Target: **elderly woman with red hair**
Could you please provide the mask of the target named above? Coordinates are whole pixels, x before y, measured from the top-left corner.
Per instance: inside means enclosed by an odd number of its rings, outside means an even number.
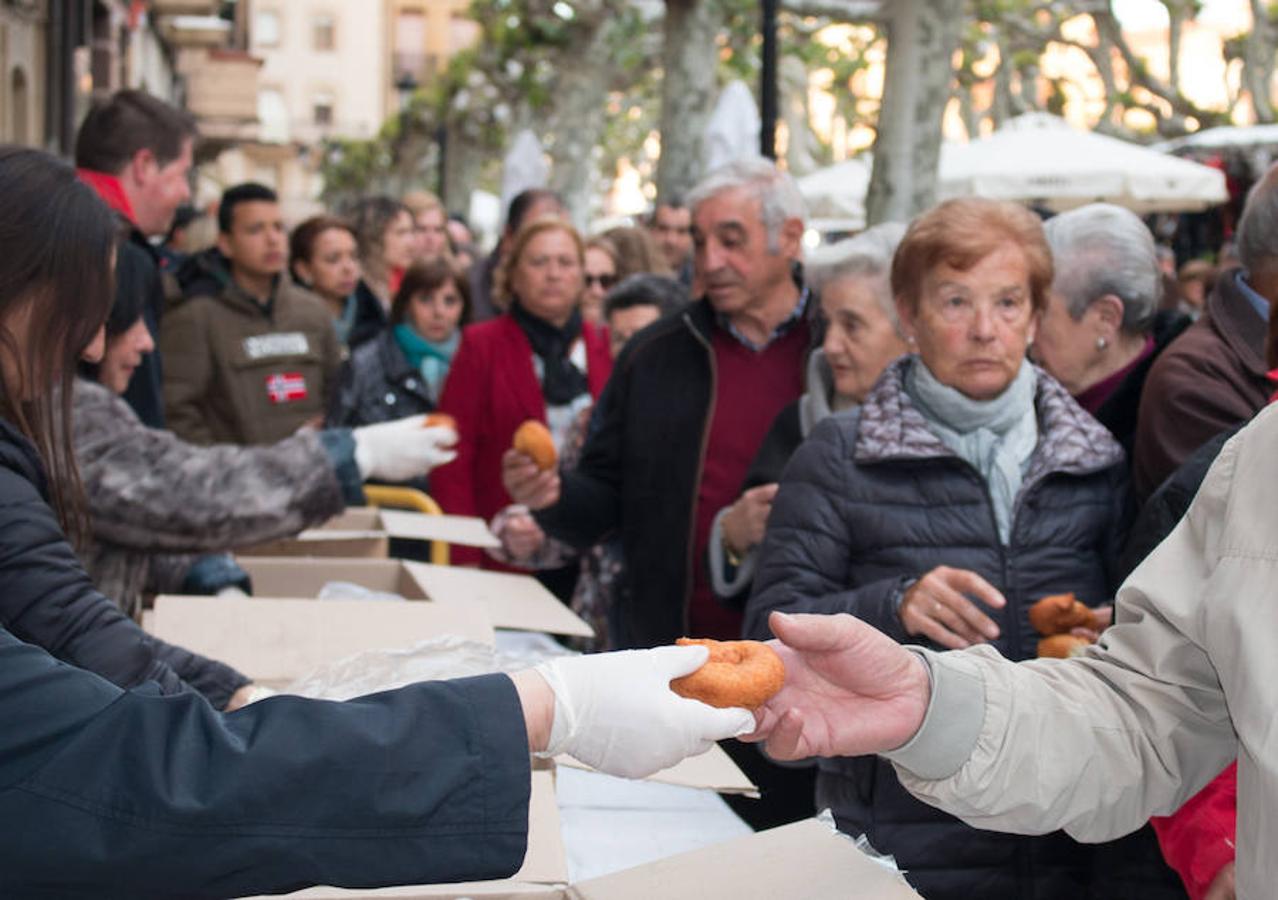
[[[852,613],[900,641],[947,649],[990,643],[1011,660],[1034,657],[1038,636],[1028,620],[1028,607],[1046,595],[1071,592],[1091,608],[1108,603],[1116,587],[1114,562],[1125,523],[1126,481],[1122,448],[1058,383],[1026,359],[1052,280],[1052,259],[1038,218],[1020,206],[967,198],[939,205],[912,223],[893,258],[891,285],[910,353],[888,366],[858,410],[829,418],[817,426],[787,467],[769,520],[745,623],[750,637],[768,637],[769,612]],[[1099,851],[1058,834],[1025,838],[981,832],[916,800],[902,788],[891,765],[875,757],[820,759],[816,806],[832,808],[842,831],[865,835],[877,850],[894,856],[915,888],[928,898],[1154,896],[1170,872],[1139,870],[1136,894],[1117,882],[1132,874],[1124,859],[1115,864],[1113,880],[1093,891]]]

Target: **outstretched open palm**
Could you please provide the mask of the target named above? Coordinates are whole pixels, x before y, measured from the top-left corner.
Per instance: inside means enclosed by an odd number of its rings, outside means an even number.
[[[921,725],[930,694],[930,680],[923,660],[871,626],[850,615],[790,615],[774,612],[768,621],[778,640],[770,642],[787,666],[783,689],[756,712],[757,730],[741,740],[765,741],[768,754],[777,759],[796,759],[815,756],[853,756],[892,750],[908,741]]]

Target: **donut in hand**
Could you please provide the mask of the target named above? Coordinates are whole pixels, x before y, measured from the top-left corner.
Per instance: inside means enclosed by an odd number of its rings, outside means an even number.
[[[1100,630],[1100,624],[1092,610],[1084,604],[1077,600],[1073,593],[1046,596],[1030,607],[1028,615],[1031,625],[1041,634],[1047,636],[1067,633],[1074,628],[1084,628],[1094,631]]]
[[[779,655],[766,643],[755,641],[718,641],[710,639],[679,638],[675,643],[681,646],[702,645],[709,649],[708,661],[693,673],[671,681],[671,688],[678,695],[721,708],[738,707],[754,710],[780,691],[785,679],[785,667]]]
[[[1064,659],[1079,655],[1092,643],[1088,639],[1067,633],[1052,635],[1039,640],[1037,647],[1037,657],[1042,658],[1057,658]]]
[[[427,414],[423,423],[423,427],[448,427],[452,429],[456,432],[457,428],[456,420],[449,414],[436,412]]]
[[[528,420],[519,426],[513,437],[512,448],[530,457],[542,471],[549,471],[556,467],[558,459],[552,436],[544,424],[536,420]]]

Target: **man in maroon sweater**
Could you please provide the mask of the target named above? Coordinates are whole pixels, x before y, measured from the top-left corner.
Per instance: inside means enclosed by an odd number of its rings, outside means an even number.
[[[577,546],[589,546],[619,531],[627,560],[626,581],[610,618],[615,647],[644,647],[667,643],[684,634],[723,639],[739,639],[742,614],[719,603],[711,592],[704,552],[714,513],[737,496],[749,465],[776,414],[801,394],[804,357],[809,345],[808,294],[796,275],[804,226],[804,204],[791,178],[764,159],[731,163],[708,176],[689,196],[693,222],[696,303],[636,334],[617,361],[577,469],[570,473],[540,473],[522,454],[508,453],[503,475],[514,502],[527,503],[546,533]]]
[[[686,635],[732,640],[741,637],[742,612],[719,603],[711,589],[705,550],[714,514],[737,497],[748,469],[775,415],[801,395],[805,354],[810,342],[807,312],[814,302],[797,276],[806,209],[791,177],[764,159],[737,161],[710,174],[689,194],[694,242],[693,304],[636,334],[615,364],[611,380],[599,402],[579,467],[571,473],[539,473],[528,458],[511,451],[505,461],[504,482],[515,502],[527,504],[546,533],[577,546],[588,547],[617,532],[626,560],[625,576],[608,619],[614,648],[656,646]],[[791,794],[810,810],[811,794],[776,786],[774,794]],[[741,761],[749,771],[760,757],[747,747],[750,757]],[[753,824],[769,824],[777,820],[748,814]],[[768,773],[750,772],[764,788]]]

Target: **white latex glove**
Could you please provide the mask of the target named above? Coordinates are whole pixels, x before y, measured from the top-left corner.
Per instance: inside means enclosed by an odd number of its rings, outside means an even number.
[[[637,650],[553,659],[535,667],[555,694],[554,720],[545,756],[567,753],[602,772],[628,778],[642,778],[708,750],[715,741],[751,732],[755,727],[754,715],[745,709],[721,709],[677,696],[669,687],[670,680],[693,672],[707,660],[708,650],[701,646],[669,646],[648,650]]]
[[[457,432],[449,426],[422,427],[427,417],[423,414],[385,423],[355,428],[352,433],[355,443],[355,461],[364,480],[372,478],[398,482],[426,475],[434,468],[452,461],[457,455],[452,448],[458,440]]]

